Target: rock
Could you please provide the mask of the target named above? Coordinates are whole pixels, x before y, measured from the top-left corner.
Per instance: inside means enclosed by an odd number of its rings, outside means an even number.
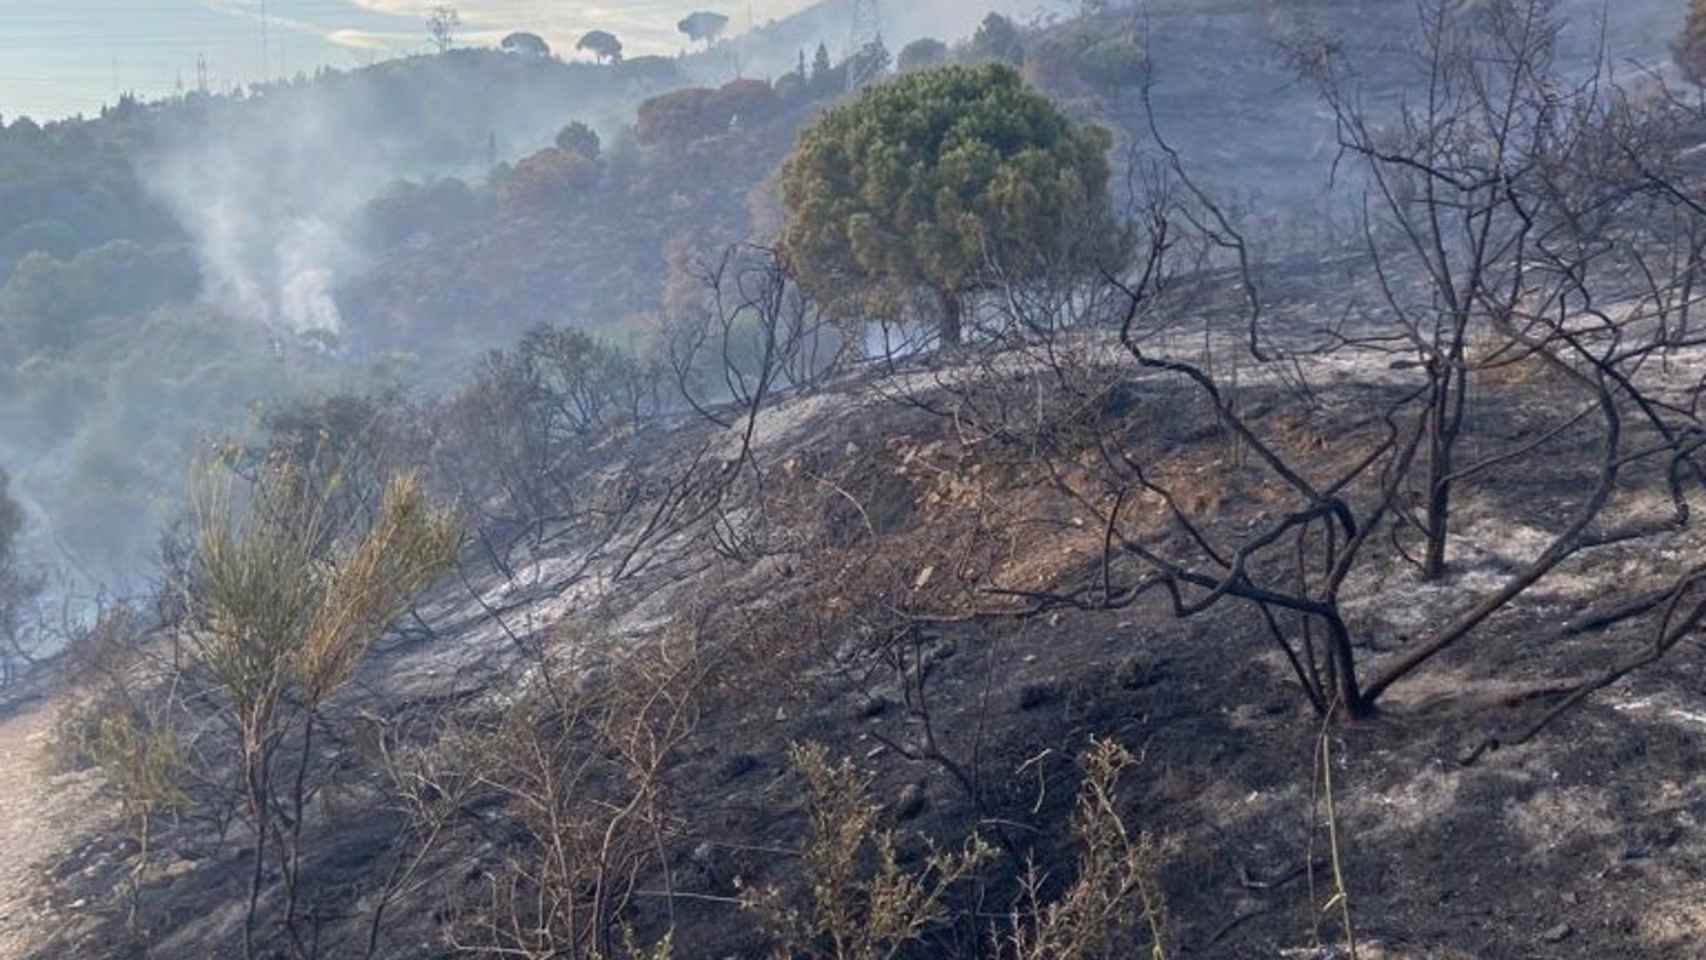
[[[720,772],[723,780],[734,780],[754,770],[760,765],[758,759],[752,754],[743,752],[734,754],[726,758],[722,763]]]
[[[865,757],[866,760],[874,759],[886,752],[887,748],[879,744],[866,752]]]
[[[1034,709],[1047,703],[1055,698],[1058,692],[1053,684],[1048,682],[1026,684],[1019,690],[1018,706],[1021,711]]]
[[[774,717],[775,722],[785,722],[788,718],[788,714],[784,705],[779,705],[776,709]]]
[[[694,847],[689,855],[690,869],[684,872],[683,878],[690,887],[697,887],[702,890],[717,890],[721,885],[721,872],[723,868],[716,849],[709,842],[701,842]]]
[[[881,716],[886,713],[892,704],[889,699],[881,695],[877,695],[864,699],[857,707],[859,719],[871,719]]]
[[[1545,943],[1558,943],[1570,937],[1575,932],[1568,922],[1562,922],[1541,933],[1540,938]]]
[[[1639,838],[1649,850],[1666,850],[1674,846],[1682,839],[1683,831],[1679,826],[1673,823],[1661,823],[1643,827],[1638,832]]]
[[[1572,906],[1577,906],[1580,902],[1580,896],[1573,891],[1567,891],[1562,894],[1562,899],[1565,904]]]
[[[1138,653],[1122,659],[1115,669],[1114,679],[1119,687],[1129,690],[1141,689],[1153,685],[1161,679],[1161,662],[1148,654]]]
[[[695,846],[691,852],[691,858],[694,863],[702,867],[708,867],[714,864],[715,856],[714,848],[707,842],[701,842]]]
[[[919,572],[915,578],[913,584],[913,590],[920,590],[928,584],[934,575],[935,569],[934,565],[925,565]]]
[[[156,869],[155,875],[169,883],[196,870],[196,863],[187,859],[176,859]]]
[[[902,821],[910,820],[922,813],[926,806],[927,798],[922,784],[912,783],[903,788],[894,805],[894,812],[897,820]]]

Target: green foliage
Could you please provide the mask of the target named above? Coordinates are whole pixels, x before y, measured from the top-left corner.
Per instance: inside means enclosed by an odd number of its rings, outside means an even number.
[[[1060,94],[1097,93],[1110,94],[1142,84],[1148,64],[1146,52],[1134,25],[1126,21],[1116,24],[1101,20],[1051,32],[1032,44],[1025,59],[1024,72],[1027,79],[1041,88]]]
[[[1147,54],[1140,40],[1133,36],[1103,38],[1091,44],[1080,56],[1080,71],[1088,80],[1103,87],[1114,88],[1133,86],[1140,83],[1148,63]]]
[[[616,74],[624,80],[638,83],[652,89],[665,89],[679,85],[683,82],[682,71],[674,58],[653,55],[627,58],[616,65]]]
[[[975,58],[1002,62],[1016,66],[1023,62],[1025,53],[1023,40],[1017,27],[1009,18],[992,12],[981,23],[971,40],[971,50]]]
[[[908,74],[826,114],[804,135],[783,170],[782,189],[787,211],[782,242],[805,290],[845,318],[904,315],[920,291],[938,300],[944,340],[958,339],[961,301],[989,284],[984,270],[992,253],[999,252],[1013,269],[1042,261],[1064,238],[1107,235],[1109,134],[1099,128],[1076,125],[1004,64],[957,66]]]
[[[14,263],[32,252],[42,252],[58,259],[67,259],[75,255],[79,247],[80,239],[76,230],[61,219],[45,219],[30,222],[17,228],[0,240],[0,261]]]
[[[44,585],[42,578],[27,573],[22,562],[20,545],[24,524],[23,508],[10,494],[10,475],[0,467],[0,687],[11,682],[18,661],[24,660],[32,653],[35,639],[27,622],[31,606]]]
[[[540,398],[555,407],[555,417],[561,421],[561,429],[586,437],[603,429],[622,408],[624,381],[632,374],[634,361],[621,351],[598,340],[582,331],[569,328],[542,326],[529,331],[523,338],[516,354],[533,370],[541,391]]]
[[[541,57],[548,57],[550,53],[549,45],[535,33],[519,31],[507,35],[500,41],[500,48],[509,52]]]
[[[415,593],[429,585],[454,559],[462,535],[455,519],[431,503],[415,474],[405,473],[390,479],[373,520],[362,529],[349,529],[318,485],[294,463],[268,464],[247,490],[247,503],[237,504],[231,480],[206,474],[195,491],[196,535],[190,582],[185,585],[194,626],[184,632],[191,661],[221,689],[221,704],[235,743],[249,822],[256,833],[256,851],[244,931],[244,956],[253,956],[256,906],[270,843],[277,845],[292,902],[299,890],[307,773],[312,761],[313,736],[325,701],[350,681],[372,645],[395,622]],[[280,749],[292,733],[301,734],[293,799],[286,801],[275,787]],[[288,907],[285,925],[294,943],[301,942]]]
[[[861,47],[851,56],[842,69],[851,72],[860,86],[873,82],[886,73],[893,62],[893,58],[880,36]]]
[[[730,21],[727,16],[711,11],[698,11],[689,15],[678,23],[678,30],[695,42],[703,41],[708,45],[714,42]]]
[[[801,98],[809,92],[809,82],[799,73],[788,73],[777,78],[773,85],[774,92],[780,100],[796,100]]]
[[[583,452],[591,439],[626,422],[636,422],[654,414],[658,407],[656,367],[580,330],[541,325],[529,331],[514,351],[492,350],[478,362],[472,379],[438,411],[435,424],[438,436],[435,467],[438,473],[452,478],[470,513],[500,505],[527,517],[547,515],[565,483],[584,467]]]
[[[614,34],[601,30],[592,30],[581,37],[576,46],[576,50],[592,52],[600,62],[621,63],[623,44]]]
[[[382,248],[394,246],[421,234],[437,237],[452,235],[473,228],[485,212],[483,201],[464,181],[456,178],[445,178],[423,184],[400,180],[365,205],[361,211],[360,226],[367,238]]]
[[[110,789],[114,792],[137,848],[137,861],[127,874],[128,911],[127,926],[136,930],[143,881],[151,862],[150,856],[156,817],[188,807],[190,801],[181,784],[185,779],[186,760],[176,729],[160,711],[132,710],[108,713],[99,718],[96,732],[87,748],[93,764],[101,770]]]
[[[141,315],[164,303],[193,295],[200,283],[199,267],[191,251],[182,246],[146,247],[121,239],[61,261],[38,251],[24,257],[0,292],[0,328],[8,334],[9,346],[20,358],[45,349],[64,349],[87,335],[92,322],[103,318]]]
[[[259,419],[264,438],[252,443],[228,442],[224,448],[227,461],[238,474],[257,482],[266,472],[288,466],[327,518],[328,536],[360,525],[361,519],[377,513],[390,478],[419,463],[429,443],[418,420],[418,411],[395,389],[371,393],[340,392],[277,402],[263,409]]]
[[[139,181],[133,153],[146,143],[143,118],[115,116],[95,123],[75,120],[40,126],[26,118],[15,119],[9,127],[0,128],[0,282],[4,281],[17,262],[34,250],[62,259],[113,240],[127,238],[146,245],[179,238],[181,231]]]
[[[101,325],[66,349],[36,354],[10,369],[0,365],[0,435],[25,454],[17,464],[18,485],[33,492],[55,536],[91,574],[114,585],[139,575],[153,551],[155,532],[179,511],[186,466],[203,436],[239,433],[252,426],[250,412],[258,401],[335,387],[334,370],[279,362],[263,329],[205,305],[164,307],[120,324]]]
[[[557,191],[549,215],[503,218],[493,190],[431,173],[484,167],[493,130],[501,147],[539,137],[538,117],[615,116],[649,93],[682,82],[674,58],[634,58],[615,68],[462,48],[445,56],[404,58],[349,72],[330,71],[310,84],[265,84],[252,99],[198,93],[143,105],[129,99],[97,119],[44,123],[7,115],[0,137],[0,422],[18,490],[28,490],[44,522],[95,576],[122,590],[145,578],[156,526],[174,514],[197,437],[242,432],[255,403],[340,388],[381,350],[413,350],[434,373],[464,370],[475,347],[513,340],[531,324],[572,312],[617,323],[657,295],[664,237],[686,220],[737,223],[747,183],[729,173],[742,164],[768,169],[785,151],[780,127],[757,162],[749,156],[714,166],[666,155],[653,171],[643,150],[618,155],[605,168],[627,163],[622,184],[607,194]],[[206,190],[194,174],[245,168],[256,155],[275,156],[285,171],[307,168],[301,182],[272,178],[270,160],[245,188],[194,195],[194,213],[212,212],[221,196],[252,225],[268,219],[342,227],[348,191],[325,188],[347,156],[350,169],[406,171],[416,183],[398,185],[358,211],[356,247],[381,253],[362,271],[339,271],[336,295],[345,320],[339,352],[301,350],[287,332],[274,339],[251,311],[224,312],[245,295],[198,297],[197,263],[170,210],[153,200],[174,164],[186,174],[185,194]],[[275,232],[263,227],[216,239],[272,300]],[[16,261],[32,251],[44,254],[6,289]],[[174,162],[199,144],[211,152],[205,162]],[[185,281],[169,296],[153,284],[175,274]],[[670,218],[677,190],[686,193],[678,216]],[[571,167],[570,184],[588,171]]]
[[[0,468],[0,572],[7,570],[15,563],[17,543],[23,528],[24,515],[21,505],[12,497],[10,489],[11,478],[4,468]]]
[[[939,66],[946,61],[948,53],[947,45],[941,41],[933,38],[925,37],[910,42],[900,51],[897,62],[898,69],[903,72],[907,72]]]
[[[249,747],[269,736],[282,698],[293,689],[314,706],[347,682],[371,643],[400,615],[407,601],[450,564],[460,539],[460,530],[451,516],[431,505],[415,476],[402,474],[389,483],[373,525],[348,546],[328,553],[327,544],[344,542],[335,524],[340,519],[291,464],[268,468],[253,489],[246,509],[235,504],[230,483],[209,478],[197,491],[195,578],[201,629],[191,632],[191,651],[226,690]]]
[[[821,99],[840,95],[846,89],[846,64],[835,66],[826,46],[820,42],[814,54],[810,70],[808,88],[812,97]]]
[[[558,149],[579,155],[591,161],[599,158],[601,147],[601,141],[597,133],[584,123],[579,121],[574,121],[564,127],[556,136],[555,143]]]

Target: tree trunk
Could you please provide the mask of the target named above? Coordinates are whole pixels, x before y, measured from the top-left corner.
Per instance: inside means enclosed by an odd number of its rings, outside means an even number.
[[[960,293],[944,290],[938,293],[941,305],[940,338],[943,346],[956,346],[962,343],[962,324],[963,304]]]
[[[1329,635],[1330,653],[1329,668],[1330,682],[1337,688],[1333,701],[1341,718],[1352,721],[1370,718],[1375,712],[1373,702],[1363,693],[1356,671],[1356,659],[1349,630],[1342,620],[1335,615],[1325,618]]]
[[[1452,359],[1436,389],[1434,418],[1431,428],[1426,523],[1426,547],[1421,578],[1426,581],[1435,581],[1444,577],[1452,492],[1452,476],[1455,470],[1455,450],[1462,428],[1468,389],[1467,378],[1462,368],[1462,335],[1460,331]]]
[[[1426,521],[1427,527],[1427,540],[1422,573],[1423,581],[1436,581],[1443,577],[1445,570],[1445,551],[1448,532],[1450,505],[1450,483],[1442,479],[1450,469],[1450,449],[1436,447],[1438,459],[1430,469],[1430,488]]]

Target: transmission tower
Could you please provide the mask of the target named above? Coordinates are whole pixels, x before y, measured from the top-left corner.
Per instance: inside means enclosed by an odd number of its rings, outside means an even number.
[[[263,85],[270,81],[270,59],[269,22],[267,0],[261,0],[260,9],[260,21],[262,56],[261,81]]]
[[[850,92],[861,87],[879,71],[882,66],[874,58],[863,56],[867,49],[881,41],[881,24],[879,0],[851,0],[851,18],[849,38],[847,49],[847,88]]]

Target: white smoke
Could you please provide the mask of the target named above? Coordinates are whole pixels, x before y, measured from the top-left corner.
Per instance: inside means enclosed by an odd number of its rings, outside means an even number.
[[[389,177],[376,149],[342,126],[316,91],[288,92],[289,102],[267,104],[264,110],[226,116],[216,139],[202,140],[189,132],[142,166],[147,181],[195,241],[203,267],[206,298],[235,316],[251,319],[277,331],[338,333],[344,327],[331,291],[361,266],[362,258],[351,239],[362,204],[380,190]]]

